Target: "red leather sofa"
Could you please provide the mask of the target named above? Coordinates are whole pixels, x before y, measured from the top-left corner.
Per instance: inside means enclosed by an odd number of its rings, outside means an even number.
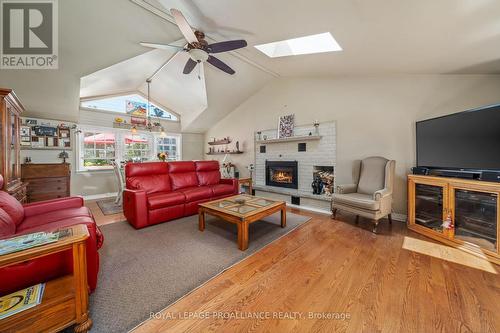
[[[234,179],[221,179],[218,161],[178,161],[175,162],[129,163],[125,166],[126,188],[123,194],[123,209],[128,222],[136,229],[198,213],[198,204],[208,201],[238,194],[238,181]]]
[[[89,290],[93,291],[96,287],[99,268],[99,258],[98,249],[102,246],[103,237],[95,222],[90,210],[85,206],[82,197],[70,197],[39,202],[22,205],[13,197],[4,191],[0,191],[0,239],[9,238],[25,234],[43,231],[54,231],[58,229],[79,224],[86,224],[90,236],[87,240],[86,252]],[[0,296],[39,283],[61,276],[72,273],[72,251],[65,251],[0,269]],[[3,188],[3,179],[0,175],[0,188]]]

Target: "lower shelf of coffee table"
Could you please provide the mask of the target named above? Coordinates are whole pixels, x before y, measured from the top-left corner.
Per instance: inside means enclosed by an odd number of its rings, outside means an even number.
[[[46,283],[44,292],[41,304],[29,309],[6,318],[0,321],[0,332],[14,332],[18,333],[25,332],[57,332],[75,323],[76,317],[74,280],[72,275],[68,275],[63,277],[52,280]]]

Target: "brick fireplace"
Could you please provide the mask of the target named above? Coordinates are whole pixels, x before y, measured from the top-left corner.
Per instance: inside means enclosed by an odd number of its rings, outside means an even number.
[[[319,176],[330,192],[335,186],[336,160],[336,125],[334,121],[320,123],[317,134],[314,124],[295,126],[292,138],[279,139],[277,129],[261,130],[255,133],[254,143],[255,153],[255,168],[253,188],[258,195],[286,201],[293,204],[329,212],[331,199],[327,194],[313,194],[312,183],[315,176]]]

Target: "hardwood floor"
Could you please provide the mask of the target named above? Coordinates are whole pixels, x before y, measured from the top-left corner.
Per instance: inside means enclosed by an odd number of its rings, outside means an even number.
[[[500,267],[484,262],[475,267],[489,267],[490,272],[441,259],[447,257],[447,250],[431,256],[402,248],[405,240],[419,240],[411,243],[413,247],[422,245],[422,252],[434,242],[408,230],[404,224],[395,222],[391,228],[385,220],[381,223],[378,236],[370,232],[371,222],[361,220],[359,226],[355,226],[353,217],[339,216],[339,221],[331,220],[329,216],[290,209],[294,213],[311,216],[312,220],[206,283],[137,328],[132,332],[198,332],[203,331],[254,332],[337,332],[500,332],[500,277],[497,273]],[[481,259],[464,254],[467,264]],[[331,319],[342,315],[348,319]],[[452,256],[460,262],[461,257]],[[275,316],[287,316],[280,319]]]

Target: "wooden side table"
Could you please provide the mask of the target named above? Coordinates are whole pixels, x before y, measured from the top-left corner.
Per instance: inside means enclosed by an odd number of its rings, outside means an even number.
[[[45,288],[41,304],[6,318],[0,321],[0,332],[57,332],[75,324],[74,331],[78,333],[86,332],[92,327],[92,322],[89,316],[88,305],[87,265],[86,260],[86,240],[89,236],[88,230],[85,225],[77,225],[60,230],[68,232],[56,242],[13,253],[0,256],[0,268],[56,253],[72,249],[73,257],[73,274],[65,276],[46,282]]]
[[[249,193],[247,194],[252,195],[253,191],[253,185],[252,187],[253,181],[252,183],[252,178],[239,178],[238,180],[239,186],[243,185],[248,186]]]

